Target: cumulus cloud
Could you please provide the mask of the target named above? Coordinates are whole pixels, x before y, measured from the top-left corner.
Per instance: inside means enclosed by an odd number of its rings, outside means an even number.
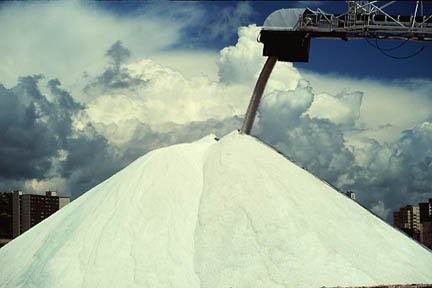
[[[148,59],[145,59],[123,66],[122,70],[128,78],[145,83],[137,88],[127,87],[120,89],[102,89],[103,93],[93,96],[88,103],[88,113],[93,122],[107,124],[118,124],[122,123],[126,126],[134,125],[135,120],[154,126],[166,123],[186,124],[193,121],[203,121],[210,118],[221,119],[243,113],[242,106],[246,106],[249,92],[243,87],[227,87],[219,84],[202,75],[187,78],[179,72]],[[130,131],[126,128],[125,132]]]
[[[84,80],[89,83],[84,89],[85,94],[91,95],[82,98],[87,99],[88,115],[96,128],[105,127],[101,132],[111,140],[118,144],[130,141],[135,126],[144,123],[155,129],[166,123],[185,124],[195,121],[205,121],[209,119],[221,120],[234,116],[243,114],[247,106],[254,81],[254,74],[258,75],[259,65],[255,64],[251,71],[251,79],[240,81],[236,83],[228,83],[224,80],[212,79],[205,74],[188,76],[174,69],[147,58],[125,63],[126,57],[121,61],[113,62],[100,74],[94,75],[88,74]],[[246,53],[236,53],[234,48],[229,46],[229,51],[221,52],[220,60],[217,64],[219,69],[219,79],[225,79],[230,76],[224,75],[233,67],[239,70],[245,61],[244,56],[249,57]],[[295,80],[299,75],[291,65],[287,64],[280,67],[276,75],[284,75],[274,79],[270,87],[280,87],[285,88],[293,85]],[[246,46],[242,48],[247,52],[248,47],[257,51],[261,47],[256,41],[257,26],[250,26],[239,31],[240,41]],[[124,83],[140,83],[136,85],[117,85],[113,87],[113,77],[106,77],[106,75],[118,75],[120,72]],[[108,50],[117,49],[122,46],[118,42]],[[292,79],[285,74],[293,74]]]
[[[360,117],[360,109],[363,97],[363,93],[359,91],[351,92],[344,91],[335,95],[334,96],[326,93],[322,93],[316,94],[314,99],[313,106],[309,110],[309,115],[315,118],[328,119],[337,124],[342,125],[351,126],[349,127],[355,126],[356,122]]]
[[[311,118],[307,113],[312,105],[315,95],[308,82],[304,80],[300,80],[295,90],[277,91],[266,94],[259,109],[260,118],[259,122],[258,135],[263,139],[268,141],[290,158],[314,173],[321,176],[331,183],[340,184],[338,181],[346,178],[348,167],[352,167],[354,163],[354,157],[345,144],[343,133],[339,126],[327,119]]]
[[[360,101],[359,112],[360,116],[356,121],[357,127],[362,129],[362,133],[358,134],[355,139],[346,139],[352,143],[363,138],[370,138],[378,140],[381,143],[397,141],[404,130],[411,129],[420,122],[431,117],[432,117],[432,111],[430,108],[432,105],[432,81],[429,79],[395,79],[391,81],[386,80],[380,81],[373,79],[366,78],[360,79],[352,78],[342,75],[329,74],[327,75],[313,73],[306,71],[301,71],[302,76],[309,80],[317,95],[323,94],[336,95],[345,89],[345,93],[357,93],[361,92],[362,96]],[[322,110],[328,117],[339,114],[344,111],[341,108],[348,110],[346,104],[338,103],[333,103],[335,108],[325,107],[317,107],[313,113],[320,112],[317,110]],[[323,97],[321,102],[332,103],[334,100]],[[353,115],[357,115],[356,111],[352,111]],[[313,116],[322,117],[318,113]]]
[[[235,46],[226,47],[221,50],[219,59],[216,61],[219,69],[219,79],[224,84],[241,84],[246,85],[251,89],[255,83],[258,77],[266,58],[262,56],[262,44],[258,43],[257,39],[260,29],[255,25],[250,25],[247,27],[240,27],[238,30],[238,40]],[[266,91],[270,91],[274,89],[283,90],[295,88],[298,81],[301,77],[297,69],[294,68],[292,63],[284,62],[279,62],[275,67],[267,86]]]

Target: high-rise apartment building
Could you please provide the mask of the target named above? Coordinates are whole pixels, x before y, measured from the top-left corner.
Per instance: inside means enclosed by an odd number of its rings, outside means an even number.
[[[54,191],[47,191],[45,195],[23,194],[22,191],[15,191],[7,193],[0,193],[0,234],[0,238],[4,242],[9,239],[15,238],[51,215],[66,205],[70,203],[70,199],[67,197],[58,197]]]
[[[420,242],[431,249],[432,249],[432,221],[426,221],[421,223]]]
[[[431,249],[432,249],[432,199],[429,199],[428,202],[424,203],[419,203],[420,215],[420,226],[421,224],[420,240],[423,244]]]
[[[432,221],[432,199],[429,199],[428,202],[424,203],[419,203],[420,215],[420,222],[423,222]]]
[[[25,232],[32,227],[45,219],[52,214],[59,210],[59,198],[55,196],[49,196],[47,192],[47,195],[36,195],[28,194],[22,195],[21,218],[22,216],[21,222],[22,224],[21,229],[21,233]]]
[[[401,210],[393,212],[394,220],[394,225],[404,231],[409,235],[418,241],[420,237],[420,209],[416,206],[408,205],[406,206],[399,209]]]
[[[0,193],[0,247],[12,238],[12,193]]]
[[[22,220],[21,222],[22,216],[22,208],[21,210],[22,204],[22,195],[23,195],[22,191],[13,191],[12,194],[12,221],[13,233],[12,238],[14,238],[20,235],[23,230],[22,227]]]
[[[430,199],[425,203],[419,203],[418,207],[410,205],[403,207],[398,211],[393,212],[394,218],[394,225],[407,233],[408,235],[424,244],[426,246],[432,249],[432,199]]]

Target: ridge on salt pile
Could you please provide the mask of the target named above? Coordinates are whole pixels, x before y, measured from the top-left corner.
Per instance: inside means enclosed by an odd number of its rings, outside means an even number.
[[[297,166],[271,148],[252,137],[234,132],[216,142],[212,134],[194,143],[176,145],[152,151],[88,192],[55,214],[0,249],[0,287],[237,287],[307,287],[421,283],[432,283],[432,253],[303,169]]]

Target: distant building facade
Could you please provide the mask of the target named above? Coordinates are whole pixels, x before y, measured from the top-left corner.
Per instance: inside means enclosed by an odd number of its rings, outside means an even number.
[[[417,240],[420,240],[420,210],[418,206],[407,205],[407,206],[400,208],[400,210],[393,213],[394,222],[394,226],[406,232],[408,235]]]
[[[432,249],[432,199],[429,199],[428,202],[424,203],[419,203],[420,215],[420,240],[423,244],[431,249]]]
[[[421,244],[422,243],[429,248],[432,249],[432,221],[429,221],[421,223],[420,240]]]
[[[355,196],[355,192],[351,191],[347,191],[346,193],[345,191],[345,195],[354,200],[356,199]]]
[[[430,199],[425,203],[419,203],[419,207],[410,205],[403,207],[398,211],[393,212],[394,220],[394,226],[395,226],[404,231],[411,237],[419,241],[432,250],[432,199]]]
[[[47,191],[45,195],[23,194],[22,191],[14,191],[7,193],[0,193],[0,227],[0,240],[0,247],[6,243],[3,243],[18,236],[45,219],[63,207],[70,203],[70,198],[57,196],[56,192],[52,191]]]
[[[424,203],[419,203],[420,215],[420,222],[425,222],[432,221],[432,199],[429,199],[428,202]]]
[[[12,229],[12,193],[0,193],[0,247],[12,239],[13,235]]]

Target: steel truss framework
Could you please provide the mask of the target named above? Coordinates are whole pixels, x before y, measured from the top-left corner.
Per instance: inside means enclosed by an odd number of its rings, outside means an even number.
[[[348,11],[343,14],[329,14],[318,8],[315,12],[307,8],[305,12],[300,18],[298,24],[294,29],[298,31],[311,32],[311,37],[326,38],[333,38],[335,32],[336,39],[356,39],[369,38],[416,41],[432,41],[432,15],[424,15],[423,10],[423,1],[417,1],[412,15],[408,16],[394,15],[390,15],[384,9],[398,1],[392,1],[379,6],[377,1],[347,1],[348,7]]]
[[[412,15],[408,16],[402,15],[389,15],[384,9],[398,1],[392,1],[379,5],[377,1],[347,1],[348,11],[340,15],[327,13],[320,9],[315,10],[305,9],[294,27],[265,27],[260,31],[259,41],[264,44],[263,55],[269,56],[261,72],[252,95],[240,133],[245,134],[250,134],[259,104],[268,79],[277,61],[308,62],[311,38],[340,39],[344,40],[359,39],[396,40],[427,42],[432,41],[432,15],[423,15],[423,1],[417,1]]]

